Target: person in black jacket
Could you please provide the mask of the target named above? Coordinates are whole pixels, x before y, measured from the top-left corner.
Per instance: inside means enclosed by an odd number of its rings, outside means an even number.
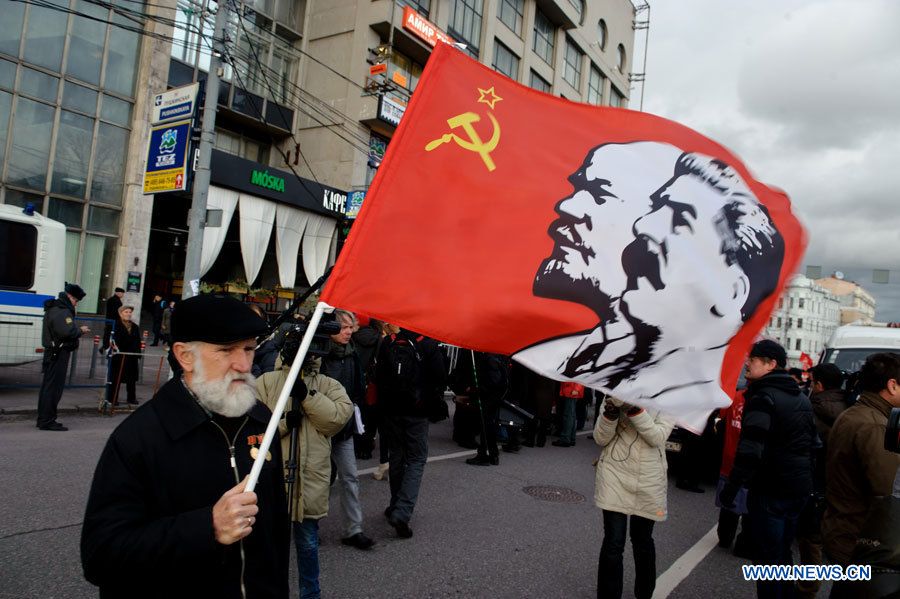
[[[745,374],[749,384],[745,393],[746,401],[743,413],[741,433],[731,474],[720,495],[721,505],[732,509],[738,491],[742,486],[748,489],[748,505],[747,524],[753,540],[753,561],[758,564],[792,564],[791,546],[796,534],[798,519],[813,489],[813,452],[818,443],[812,406],[795,381],[785,370],[786,352],[782,346],[772,340],[761,340],[752,346],[747,362]],[[793,581],[757,581],[758,597],[779,597],[793,593]]]
[[[290,520],[286,502],[281,449],[277,441],[269,447],[254,493],[245,491],[245,484],[272,412],[256,398],[255,380],[250,373],[256,337],[266,331],[265,323],[240,301],[226,296],[200,295],[181,302],[173,320],[173,352],[184,374],[167,382],[156,395],[124,420],[110,436],[98,462],[87,503],[81,537],[81,559],[86,580],[100,587],[100,597],[137,599],[178,597],[254,598],[289,598]]]
[[[476,433],[479,438],[477,455],[466,460],[467,465],[499,465],[499,451],[497,443],[498,415],[501,400],[507,395],[509,386],[509,361],[504,355],[468,351],[460,354],[457,365],[451,376],[451,390],[458,396],[467,397],[472,404],[478,417]]]
[[[80,336],[90,331],[87,326],[77,327],[74,321],[76,305],[87,295],[79,285],[66,283],[64,291],[60,293],[57,299],[47,300],[44,305],[45,312],[42,325],[43,365],[43,377],[38,402],[37,427],[42,430],[53,431],[64,431],[69,430],[56,420],[58,405],[62,395],[71,352],[78,347]]]
[[[105,316],[106,320],[102,342],[99,352],[103,354],[110,345],[110,338],[114,323],[118,320],[119,316],[118,310],[123,304],[122,299],[125,292],[121,287],[116,287],[113,295],[107,299],[105,309]]]
[[[127,392],[127,402],[129,406],[137,406],[139,403],[136,396],[136,383],[139,377],[139,356],[135,355],[141,353],[141,337],[138,325],[132,322],[133,306],[121,306],[119,310],[118,318],[112,343],[116,350],[111,362],[111,371],[112,383],[109,401],[114,406],[118,404],[118,397],[121,383],[125,383]]]
[[[362,366],[351,336],[358,327],[358,321],[352,312],[341,310],[334,310],[334,318],[341,326],[340,332],[330,336],[329,351],[322,359],[320,373],[336,380],[342,385],[353,403],[355,413],[342,430],[331,438],[332,460],[335,466],[339,483],[339,494],[345,528],[342,543],[363,550],[369,549],[376,543],[363,532],[363,515],[359,495],[359,483],[354,442],[354,434],[359,432],[356,427],[358,411],[358,406],[364,401],[365,385]]]
[[[443,355],[436,341],[392,324],[386,324],[387,335],[381,344],[376,369],[378,402],[383,412],[389,447],[389,473],[391,496],[390,502],[384,513],[400,538],[410,538],[413,534],[409,524],[416,503],[428,453],[428,401],[442,401],[447,377]],[[398,365],[406,363],[407,370],[399,372]]]

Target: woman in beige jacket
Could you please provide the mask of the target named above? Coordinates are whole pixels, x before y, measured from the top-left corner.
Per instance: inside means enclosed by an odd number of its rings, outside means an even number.
[[[319,597],[318,520],[327,515],[329,502],[331,437],[342,429],[353,413],[353,405],[341,384],[332,378],[319,374],[320,359],[308,357],[302,371],[302,384],[294,387],[303,396],[299,415],[284,416],[279,424],[283,456],[289,460],[290,433],[285,420],[300,417],[296,454],[297,470],[291,505],[291,513],[294,541],[296,545],[301,597]],[[282,355],[285,365],[256,379],[260,398],[270,409],[274,408],[288,375],[288,371],[298,346],[286,340]]]
[[[604,536],[598,563],[598,598],[618,598],[622,596],[623,584],[623,556],[626,534],[630,518],[630,533],[635,563],[635,583],[634,594],[637,599],[650,599],[654,591],[656,578],[655,547],[652,537],[653,522],[665,520],[667,516],[667,463],[665,453],[665,443],[674,425],[655,413],[623,403],[615,398],[607,397],[602,415],[597,420],[593,434],[595,442],[603,448],[596,467],[595,504],[603,510]]]

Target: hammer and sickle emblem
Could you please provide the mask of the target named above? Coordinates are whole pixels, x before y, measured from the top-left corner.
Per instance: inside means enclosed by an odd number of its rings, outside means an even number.
[[[486,113],[493,126],[493,131],[491,137],[487,142],[483,142],[480,136],[472,125],[481,120],[479,115],[473,112],[468,112],[453,117],[447,120],[448,125],[453,129],[460,128],[467,134],[468,140],[453,133],[447,133],[425,145],[425,151],[431,151],[446,143],[453,141],[463,149],[478,153],[489,171],[493,171],[496,167],[490,155],[497,145],[500,138],[500,125],[491,112]]]

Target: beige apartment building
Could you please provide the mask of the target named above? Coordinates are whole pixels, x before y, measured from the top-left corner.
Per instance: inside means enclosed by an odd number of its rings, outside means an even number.
[[[333,125],[322,124],[322,117],[299,115],[299,141],[308,165],[300,165],[305,177],[311,173],[337,187],[363,193],[371,180],[438,38],[448,39],[473,58],[530,87],[578,102],[628,107],[636,27],[641,27],[638,9],[628,0],[357,0],[310,0],[307,5],[306,32],[302,47],[314,60],[305,55],[301,60],[301,87],[354,120],[342,123],[345,142],[336,138]],[[370,70],[384,72],[370,76]]]
[[[869,292],[853,281],[845,280],[842,274],[836,273],[830,277],[817,279],[815,283],[831,292],[838,300],[840,304],[840,324],[844,325],[853,323],[862,324],[873,323],[876,309],[876,300]]]

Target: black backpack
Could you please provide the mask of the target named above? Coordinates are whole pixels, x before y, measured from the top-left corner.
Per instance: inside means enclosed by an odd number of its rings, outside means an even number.
[[[392,336],[390,343],[388,343],[384,353],[384,363],[379,366],[383,374],[383,380],[379,381],[379,393],[385,392],[390,402],[403,409],[411,409],[422,408],[423,360],[415,341],[401,337]],[[420,335],[418,341],[423,340]]]

